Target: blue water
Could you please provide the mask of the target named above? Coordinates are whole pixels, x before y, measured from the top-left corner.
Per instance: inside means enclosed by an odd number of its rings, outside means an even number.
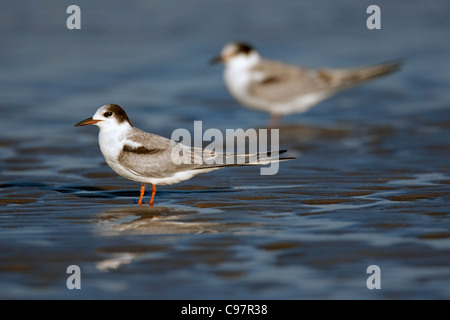
[[[381,30],[368,30],[366,25],[368,1],[210,1],[204,0],[132,1],[76,1],[81,10],[81,30],[66,29],[68,1],[1,1],[0,10],[0,192],[0,297],[4,299],[363,299],[450,299],[450,226],[449,222],[450,144],[450,85],[448,1],[403,3],[380,0],[376,3],[381,9]],[[204,129],[265,128],[269,115],[241,107],[226,91],[221,78],[222,66],[209,67],[208,60],[219,53],[224,44],[235,39],[251,42],[266,57],[306,66],[343,68],[403,58],[402,71],[337,95],[302,115],[286,116],[280,130],[280,146],[298,159],[282,163],[277,176],[259,176],[259,168],[231,168],[205,174],[177,185],[158,188],[154,208],[138,207],[139,184],[117,176],[106,165],[97,145],[97,128],[73,128],[73,124],[92,115],[102,104],[113,103],[123,106],[136,127],[168,137],[177,127],[192,130],[194,120],[202,120]],[[81,290],[68,290],[66,285],[68,265],[81,267]],[[375,264],[381,269],[381,289],[368,290],[366,267]]]

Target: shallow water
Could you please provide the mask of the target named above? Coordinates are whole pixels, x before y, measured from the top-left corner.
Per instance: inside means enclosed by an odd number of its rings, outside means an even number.
[[[367,1],[355,6],[354,1],[298,2],[284,1],[275,7],[272,1],[229,1],[219,4],[204,0],[183,1],[116,3],[77,1],[82,10],[82,30],[69,32],[65,26],[67,3],[58,5],[28,1],[26,6],[9,0],[0,3],[0,36],[4,45],[0,53],[0,103],[0,297],[6,299],[145,299],[450,299],[450,161],[450,85],[448,1],[436,1],[433,7],[416,3],[407,8],[387,1],[377,1],[382,10],[382,30],[370,31],[365,27]],[[176,127],[192,130],[194,120],[203,120],[203,128],[265,128],[269,116],[240,107],[228,95],[221,80],[221,67],[207,67],[208,58],[216,55],[225,42],[238,38],[253,42],[266,56],[304,65],[342,67],[373,63],[400,57],[406,61],[403,71],[341,94],[304,114],[286,117],[280,128],[280,147],[298,159],[281,163],[277,176],[261,176],[257,167],[230,168],[201,175],[177,185],[158,187],[154,207],[138,207],[139,184],[117,176],[106,165],[97,146],[97,128],[73,128],[73,124],[93,114],[98,107],[108,102],[123,105],[135,126],[168,137]],[[67,290],[67,266],[78,265],[81,269],[81,290]],[[368,290],[366,268],[377,264],[381,270],[381,290]]]

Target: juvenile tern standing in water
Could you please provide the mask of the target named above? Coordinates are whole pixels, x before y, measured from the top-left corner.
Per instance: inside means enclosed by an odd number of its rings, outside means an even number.
[[[311,107],[341,91],[356,86],[373,79],[390,73],[399,69],[401,63],[397,61],[380,64],[344,69],[334,69],[322,68],[316,69],[287,64],[262,58],[258,52],[249,44],[241,42],[233,42],[226,45],[222,50],[219,56],[211,60],[211,64],[222,62],[224,66],[223,79],[230,93],[239,103],[250,108],[271,113],[271,123],[276,123],[283,116],[295,113],[302,113],[308,111]]]
[[[142,183],[138,204],[141,206],[146,184],[152,184],[152,195],[149,205],[153,205],[157,185],[170,185],[190,179],[196,175],[229,166],[260,165],[295,159],[277,157],[286,150],[265,153],[249,154],[243,154],[221,153],[204,149],[190,147],[166,138],[143,131],[133,126],[124,110],[116,104],[109,104],[100,107],[92,117],[79,122],[74,126],[95,125],[99,127],[99,145],[102,153],[107,163],[116,173],[125,178]],[[192,161],[174,161],[174,155],[178,155],[183,153],[183,158]],[[230,164],[229,158],[242,160]]]

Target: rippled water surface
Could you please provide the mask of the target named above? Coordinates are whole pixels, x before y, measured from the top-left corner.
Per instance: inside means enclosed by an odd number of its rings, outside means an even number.
[[[47,1],[3,1],[0,5],[0,36],[2,40],[0,86],[0,295],[4,299],[435,299],[450,299],[450,89],[448,1],[415,3],[407,7],[387,1],[377,1],[382,10],[382,30],[367,30],[366,25],[368,1],[280,1],[191,1],[77,2],[82,11],[82,30],[70,31],[65,26],[67,3],[54,4]],[[97,143],[97,127],[73,128],[73,124],[92,115],[99,106],[108,103],[122,104],[135,126],[168,137],[178,127],[192,131],[194,120],[202,120],[204,129],[266,128],[268,115],[240,107],[227,93],[221,79],[222,67],[208,67],[207,61],[218,53],[224,43],[237,38],[252,42],[268,57],[310,66],[347,67],[403,58],[404,64],[402,71],[338,95],[304,114],[285,117],[280,127],[280,147],[298,159],[280,164],[279,174],[263,177],[257,167],[229,168],[201,175],[177,185],[158,187],[154,207],[137,206],[140,184],[117,176],[104,162]],[[68,265],[81,267],[81,290],[69,290],[66,286]],[[366,285],[369,265],[381,267],[381,290],[369,290]]]

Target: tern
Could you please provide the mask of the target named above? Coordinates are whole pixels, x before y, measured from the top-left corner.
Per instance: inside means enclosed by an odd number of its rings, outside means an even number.
[[[395,61],[368,66],[363,66],[345,69],[311,68],[288,64],[281,62],[262,58],[256,49],[246,42],[233,42],[225,45],[218,57],[211,59],[211,64],[220,63],[224,64],[223,78],[226,86],[231,95],[241,104],[252,109],[267,112],[271,115],[271,123],[276,124],[284,116],[295,113],[304,113],[320,102],[343,90],[356,86],[371,80],[393,72],[399,69],[401,65],[401,61]]]
[[[99,143],[100,149],[108,165],[119,175],[127,179],[141,183],[140,197],[138,203],[141,207],[146,184],[152,184],[152,194],[149,205],[153,206],[157,185],[172,185],[190,179],[198,174],[208,172],[230,166],[263,165],[275,162],[290,160],[295,158],[280,158],[279,154],[286,152],[286,150],[249,154],[220,153],[210,150],[190,147],[164,137],[141,130],[132,125],[125,111],[118,104],[108,104],[99,108],[93,116],[79,122],[75,126],[95,125],[99,127]],[[229,161],[230,159],[239,161]]]

